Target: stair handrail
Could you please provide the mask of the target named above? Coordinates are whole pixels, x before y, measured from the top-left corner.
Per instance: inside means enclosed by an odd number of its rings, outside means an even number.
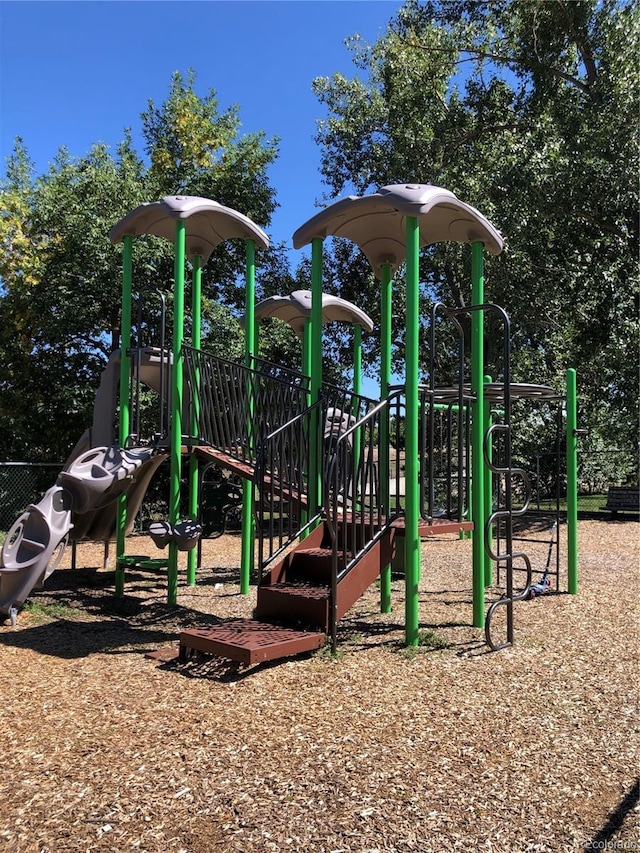
[[[257,448],[254,472],[254,482],[258,494],[254,509],[257,527],[261,534],[258,538],[258,562],[260,574],[294,542],[318,525],[323,515],[322,506],[310,507],[308,503],[308,477],[312,469],[310,438],[312,419],[316,419],[319,427],[326,403],[321,399],[314,404],[306,408],[290,420],[262,438]],[[298,515],[289,514],[285,523],[282,507],[285,494],[289,499],[289,504],[298,503]],[[315,449],[315,470],[320,471],[322,446],[318,444]],[[280,510],[276,524],[274,509],[277,502]],[[265,542],[269,551],[265,556]],[[268,524],[266,517],[267,511],[269,515]]]
[[[376,425],[379,436],[382,419],[386,420],[386,436],[390,435],[389,422],[392,405],[397,406],[402,391],[398,389],[376,405],[354,424],[339,435],[334,444],[332,454],[325,466],[323,488],[325,520],[331,541],[332,555],[330,623],[332,647],[336,649],[338,592],[338,584],[354,567],[363,556],[384,536],[394,520],[402,513],[397,503],[392,512],[391,506],[384,506],[382,499],[386,492],[380,485],[384,477],[388,483],[390,476],[390,454],[384,454],[385,470],[381,470],[376,462],[374,450],[377,445],[375,437]],[[342,568],[338,570],[340,546],[338,534],[339,526],[342,534]],[[396,429],[396,458],[399,431]],[[353,451],[354,446],[358,448],[357,458]]]

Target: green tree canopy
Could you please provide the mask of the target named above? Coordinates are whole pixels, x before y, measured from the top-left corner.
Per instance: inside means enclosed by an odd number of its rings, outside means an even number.
[[[167,100],[157,108],[151,102],[141,118],[146,151],[136,152],[128,129],[114,155],[105,145],[96,145],[83,157],[73,158],[63,147],[46,174],[35,176],[23,141],[18,140],[0,188],[0,240],[4,250],[0,262],[0,418],[3,458],[63,458],[91,420],[91,410],[100,372],[111,350],[119,346],[122,246],[112,247],[107,236],[111,227],[138,204],[174,194],[202,195],[242,212],[266,228],[276,205],[275,192],[268,181],[267,169],[277,156],[277,140],[266,140],[262,134],[241,135],[237,106],[221,114],[213,90],[202,98],[195,91],[195,76],[191,72],[185,81],[179,73],[173,76]],[[214,252],[203,273],[205,343],[229,356],[242,353],[242,333],[237,318],[244,305],[244,247],[240,241],[229,241]],[[146,237],[134,241],[134,289],[155,288],[167,295],[170,318],[173,271],[172,245],[158,238]],[[275,288],[276,269],[287,263],[283,252],[277,248],[260,254],[258,269],[263,271],[265,288]]]
[[[503,255],[487,260],[486,298],[503,305],[511,316],[514,376],[520,381],[547,382],[561,388],[566,367],[577,366],[584,411],[590,429],[612,444],[637,444],[638,176],[638,88],[636,66],[640,29],[637,3],[612,0],[541,1],[499,0],[420,3],[411,1],[391,21],[387,31],[373,46],[350,40],[357,73],[351,80],[341,75],[314,80],[315,94],[328,111],[316,137],[322,151],[322,172],[332,198],[354,190],[361,195],[387,183],[420,182],[444,186],[483,212],[507,237]],[[463,306],[470,298],[468,255],[457,247],[440,245],[424,251],[422,274],[425,317],[433,298]],[[487,342],[488,372],[500,376],[502,347],[498,330],[492,328]],[[368,275],[366,309],[374,315],[378,288]]]

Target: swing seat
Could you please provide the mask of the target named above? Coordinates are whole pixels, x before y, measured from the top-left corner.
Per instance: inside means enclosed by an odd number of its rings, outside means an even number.
[[[550,578],[545,574],[541,579],[534,584],[531,585],[529,592],[528,599],[532,599],[550,592],[551,584]]]

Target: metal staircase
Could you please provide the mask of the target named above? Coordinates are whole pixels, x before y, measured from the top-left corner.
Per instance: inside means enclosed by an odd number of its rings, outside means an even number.
[[[330,637],[335,649],[338,622],[392,560],[396,530],[392,526],[400,510],[380,500],[388,489],[390,454],[384,454],[382,468],[377,454],[379,431],[388,435],[389,413],[398,406],[397,396],[376,405],[360,397],[340,391],[301,412],[262,441],[257,456],[253,480],[256,487],[256,516],[260,535],[258,556],[260,571],[254,620],[241,620],[206,629],[180,632],[180,655],[185,660],[194,649],[250,664],[317,649]],[[349,415],[346,429],[335,429],[336,414],[369,409],[361,418]],[[282,506],[283,496],[294,508],[286,515],[272,513],[273,506]]]

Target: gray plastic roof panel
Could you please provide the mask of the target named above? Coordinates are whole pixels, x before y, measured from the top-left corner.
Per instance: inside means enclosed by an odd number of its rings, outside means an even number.
[[[296,230],[293,236],[293,247],[300,248],[317,238],[324,239],[329,236],[348,238],[358,245],[369,261],[375,273],[379,278],[382,264],[388,263],[395,269],[405,260],[406,252],[405,216],[415,216],[419,222],[419,243],[421,247],[438,242],[482,242],[491,254],[500,254],[504,242],[499,232],[479,211],[458,199],[452,191],[426,184],[400,184],[387,186],[368,196],[349,196],[338,201],[316,214]]]
[[[300,337],[303,333],[305,321],[311,317],[312,303],[312,293],[308,290],[293,291],[289,296],[272,296],[256,304],[255,309],[255,317],[258,322],[264,319],[274,317],[288,323]],[[360,325],[366,333],[372,333],[374,326],[372,319],[362,310],[349,301],[323,292],[322,303],[323,323],[334,321]]]
[[[260,248],[268,248],[269,240],[265,232],[246,216],[213,200],[199,197],[178,195],[165,197],[159,202],[144,203],[128,213],[110,229],[109,238],[114,245],[122,241],[124,237],[150,234],[164,238],[173,243],[175,236],[175,220],[186,220],[186,250],[188,257],[200,256],[204,265],[215,247],[230,238],[253,239]]]

